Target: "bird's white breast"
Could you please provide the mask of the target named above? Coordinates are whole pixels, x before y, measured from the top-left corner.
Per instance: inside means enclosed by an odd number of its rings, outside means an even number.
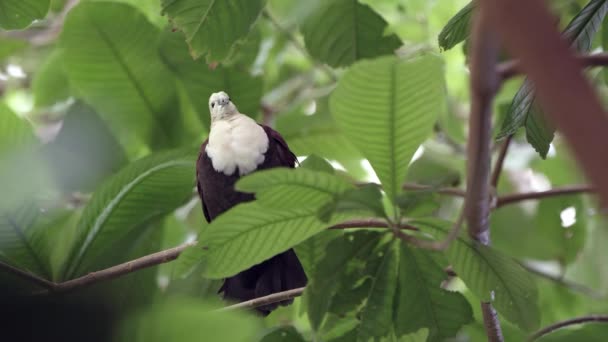
[[[263,128],[250,118],[242,114],[237,114],[229,119],[216,121],[212,124],[208,143],[206,147],[206,152],[212,162],[214,169],[227,175],[231,175],[238,169],[241,176],[249,173],[255,170],[264,160],[264,155],[267,151],[269,142],[266,134]]]

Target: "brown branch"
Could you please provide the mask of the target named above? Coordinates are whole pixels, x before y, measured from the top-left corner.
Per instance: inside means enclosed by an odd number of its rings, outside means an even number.
[[[467,168],[467,192],[465,200],[465,213],[468,225],[468,230],[470,237],[485,245],[490,245],[489,224],[490,202],[490,173],[492,137],[491,112],[493,98],[499,85],[499,78],[496,72],[496,65],[499,49],[497,37],[490,25],[488,14],[490,5],[488,1],[480,1],[474,18],[472,30],[471,61],[471,92],[472,96],[471,111],[469,118],[469,130]],[[490,303],[482,302],[481,306],[486,334],[489,342],[500,342],[504,341],[498,316]]]
[[[608,53],[596,53],[598,54],[580,55],[576,56],[577,59],[581,67],[587,67],[608,66]],[[516,76],[523,73],[523,68],[522,70],[521,63],[517,60],[512,60],[501,63],[497,67],[497,71],[503,80]]]
[[[494,166],[490,184],[496,189],[499,181],[500,176],[502,171],[505,158],[513,136],[511,135],[505,139],[500,148],[498,156]]]
[[[412,183],[406,183],[401,187],[405,190],[419,191],[420,190],[433,190],[440,194],[448,195],[460,197],[466,197],[466,191],[458,188],[450,188],[452,187],[444,188],[440,188],[436,189],[432,186]]]
[[[301,296],[305,289],[305,287],[301,287],[295,289],[284,291],[257,298],[229,306],[216,310],[219,311],[225,311],[237,309],[248,309],[266,305],[290,299]]]
[[[519,193],[504,195],[497,198],[496,208],[507,205],[522,201],[544,199],[542,198],[552,197],[575,194],[584,193],[592,193],[596,191],[595,187],[588,185],[570,185],[572,186],[567,186],[544,191],[524,193]]]
[[[346,221],[342,223],[337,224],[330,227],[327,229],[338,229],[361,228],[390,228],[389,224],[385,220],[373,218],[367,219],[362,219]],[[419,229],[413,226],[406,223],[403,223],[399,225],[400,230],[401,229],[418,231]]]
[[[541,329],[529,336],[528,341],[533,341],[541,337],[554,331],[567,326],[585,323],[590,322],[597,322],[608,323],[608,316],[604,315],[592,315],[588,316],[585,316],[558,322]]]

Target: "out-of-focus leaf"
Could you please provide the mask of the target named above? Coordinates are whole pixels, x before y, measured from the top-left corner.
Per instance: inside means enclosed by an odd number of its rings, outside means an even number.
[[[394,34],[385,35],[387,24],[385,20],[368,6],[357,1],[345,0],[325,1],[307,18],[301,28],[307,49],[312,56],[334,67],[347,66],[358,60],[366,58],[372,58],[393,53],[401,44],[400,39]]]
[[[305,342],[305,340],[301,334],[292,326],[286,326],[280,327],[274,329],[270,332],[262,337],[261,342]]]
[[[530,331],[537,329],[540,323],[540,313],[538,305],[538,290],[533,278],[517,263],[509,257],[491,248],[464,237],[458,237],[450,246],[446,252],[448,258],[457,274],[465,283],[470,290],[483,302],[490,302],[498,312],[523,330]],[[448,233],[452,224],[434,219],[426,219],[411,222],[441,235]]]
[[[121,324],[119,334],[115,340],[126,342],[158,342],[175,341],[192,342],[200,340],[245,342],[254,341],[259,329],[255,318],[244,313],[234,311],[216,312],[213,306],[203,302],[196,298],[174,298],[155,305],[131,316]]]
[[[210,119],[208,99],[211,94],[222,90],[228,93],[241,113],[255,117],[259,111],[263,85],[261,77],[253,77],[239,66],[223,66],[211,67],[201,60],[194,61],[187,53],[187,46],[176,33],[165,31],[162,36],[160,52],[164,61],[175,75],[182,83],[190,100],[206,127],[210,127]]]
[[[36,20],[44,18],[49,10],[50,0],[4,0],[0,2],[0,27],[7,30],[24,29]]]
[[[37,71],[32,82],[32,87],[34,95],[34,105],[38,108],[50,106],[56,103],[67,99],[70,95],[69,82],[64,70],[62,50],[57,49],[50,54]]]
[[[501,131],[496,138],[500,139],[513,134],[521,127],[525,125],[527,140],[544,159],[549,149],[549,145],[553,139],[555,129],[547,122],[539,108],[534,108],[535,98],[532,85],[530,81],[526,80],[513,99],[508,115],[503,122]],[[571,47],[580,52],[585,52],[589,50],[594,36],[599,29],[604,18],[608,10],[608,1],[604,0],[592,0],[569,22],[562,35],[571,42]]]
[[[163,13],[167,14],[174,26],[184,32],[186,40],[190,47],[190,53],[195,60],[201,56],[206,56],[207,61],[220,61],[229,55],[231,49],[236,42],[247,35],[260,14],[265,4],[265,0],[227,0],[223,1],[207,0],[161,0]]]
[[[439,207],[438,196],[432,188],[427,190],[413,191],[408,191],[405,193],[400,195],[396,198],[395,202],[406,216],[411,217],[420,217],[429,216]]]
[[[184,150],[171,151],[154,154],[130,164],[110,178],[97,190],[85,209],[78,225],[78,236],[74,245],[64,273],[65,280],[93,270],[91,268],[102,261],[101,255],[111,253],[111,247],[152,219],[157,218],[173,210],[183,203],[191,196],[194,183],[194,176],[195,152],[189,149]]]
[[[451,18],[442,30],[438,36],[438,43],[440,48],[444,50],[448,50],[469,37],[470,24],[473,11],[475,8],[474,2],[470,2]]]
[[[59,46],[63,49],[64,65],[71,85],[77,94],[97,111],[121,140],[122,145],[132,154],[139,152],[140,143],[150,143],[154,146],[162,146],[179,137],[182,131],[177,129],[182,122],[172,107],[176,102],[173,77],[160,60],[156,47],[161,32],[136,9],[124,3],[95,2],[82,2],[69,12],[60,39]]]
[[[300,163],[300,167],[305,168],[316,171],[323,172],[330,174],[334,174],[335,171],[331,164],[326,161],[325,159],[314,154],[308,156],[304,161]]]
[[[336,196],[332,202],[321,208],[319,212],[319,218],[324,221],[328,221],[333,213],[350,212],[369,212],[372,216],[381,217],[386,216],[383,205],[381,189],[375,184],[367,184],[354,189],[347,190]]]
[[[28,46],[27,42],[20,40],[10,38],[6,37],[2,37],[0,40],[0,62],[11,56],[23,50]]]
[[[331,97],[330,102],[331,111],[340,129],[370,162],[382,184],[383,188],[391,200],[401,191],[401,185],[405,178],[409,162],[417,148],[430,134],[438,114],[446,109],[444,85],[441,60],[433,54],[410,60],[402,60],[392,57],[386,57],[370,61],[362,61],[352,67],[345,73]]]
[[[75,191],[90,192],[105,177],[115,172],[127,161],[125,153],[117,140],[107,126],[91,108],[82,103],[78,102],[71,106],[63,120],[61,129],[55,139],[50,143],[44,146],[44,155],[48,162],[55,178],[64,192],[71,192]]]
[[[537,340],[539,342],[564,342],[575,341],[598,342],[604,342],[608,333],[608,325],[600,323],[587,323],[582,325],[559,329],[551,333],[545,335]]]

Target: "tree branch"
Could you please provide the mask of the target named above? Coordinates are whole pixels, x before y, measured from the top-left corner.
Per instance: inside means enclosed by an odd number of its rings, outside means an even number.
[[[499,78],[496,72],[496,65],[499,49],[497,37],[489,24],[488,12],[491,5],[486,1],[480,1],[474,19],[472,30],[471,65],[471,92],[472,96],[471,111],[469,118],[469,130],[467,168],[467,190],[465,202],[465,213],[468,225],[469,236],[485,245],[490,245],[489,224],[490,202],[490,172],[491,154],[490,150],[492,138],[491,111],[493,98],[499,85]],[[481,306],[485,329],[489,342],[500,342],[504,341],[498,317],[490,303],[482,302]]]
[[[239,309],[254,308],[290,299],[301,296],[305,289],[305,287],[298,288],[286,291],[280,292],[257,298],[225,307],[215,311],[226,311],[230,310]]]
[[[494,166],[491,180],[491,184],[496,190],[499,180],[502,171],[505,158],[513,136],[511,135],[505,139],[500,148],[499,154]]]
[[[522,201],[544,199],[542,198],[552,197],[575,194],[584,193],[592,193],[596,191],[595,187],[588,185],[570,185],[572,186],[567,186],[553,189],[545,191],[524,193],[509,194],[498,197],[496,205],[496,208]]]
[[[608,316],[604,315],[590,315],[567,320],[555,323],[544,328],[532,334],[528,339],[528,341],[533,341],[537,339],[558,329],[568,326],[573,325],[590,322],[597,322],[608,323]]]
[[[501,63],[497,67],[497,71],[503,81],[504,80],[516,76],[523,73],[520,61],[518,60],[512,60]],[[608,66],[608,53],[598,53],[596,54],[578,55],[576,57],[579,63],[583,67]]]

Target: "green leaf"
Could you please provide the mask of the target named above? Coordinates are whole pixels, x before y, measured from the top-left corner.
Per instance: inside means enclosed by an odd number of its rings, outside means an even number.
[[[0,61],[3,61],[8,58],[14,55],[28,47],[28,43],[26,41],[13,38],[5,37],[0,37]]]
[[[190,100],[206,127],[210,127],[210,117],[208,105],[209,96],[213,93],[222,90],[227,92],[241,113],[255,117],[259,111],[263,85],[262,78],[252,76],[247,72],[241,69],[240,65],[228,66],[219,66],[212,68],[200,60],[194,62],[187,53],[187,46],[176,33],[164,32],[162,36],[160,51],[163,60],[176,77],[181,81]]]
[[[249,33],[264,7],[265,1],[261,0],[226,0],[222,1],[210,0],[161,0],[162,12],[167,15],[174,26],[184,32],[186,39],[190,48],[190,53],[195,60],[201,56],[206,56],[207,61],[220,61],[228,56],[233,45]]]
[[[2,0],[0,3],[0,27],[7,30],[24,29],[36,20],[43,19],[49,10],[50,0]]]
[[[323,158],[313,154],[308,156],[304,161],[300,163],[300,167],[316,171],[323,172],[330,174],[334,174],[335,171],[332,165]]]
[[[316,273],[322,262],[322,261],[326,254],[326,249],[328,244],[335,239],[341,237],[344,233],[340,230],[326,230],[315,235],[306,240],[295,247],[296,253],[304,269],[306,274],[311,275]]]
[[[128,161],[125,152],[107,126],[93,109],[80,102],[76,102],[69,109],[63,120],[61,129],[53,141],[43,147],[43,154],[49,164],[49,168],[61,189],[67,193],[76,191],[85,192],[90,192],[107,176],[119,170]]]
[[[375,184],[366,184],[355,189],[347,190],[336,196],[332,202],[321,208],[319,214],[319,218],[324,221],[329,221],[333,213],[354,212],[368,212],[377,217],[384,217],[386,216],[382,199],[381,189]]]
[[[191,196],[194,184],[195,152],[189,149],[164,152],[154,154],[128,165],[101,185],[85,208],[78,226],[78,236],[72,250],[64,275],[65,280],[90,271],[98,264],[103,262],[103,254],[112,253],[111,247],[123,238],[152,220],[170,212],[182,204]]]
[[[509,257],[495,250],[463,237],[458,237],[450,246],[446,252],[447,256],[459,277],[463,280],[469,289],[482,301],[492,303],[495,309],[509,320],[525,331],[531,331],[538,328],[540,321],[540,314],[538,306],[538,291],[533,278],[517,263]],[[434,229],[443,234],[448,233],[450,225],[436,220],[418,220],[411,223]]]
[[[205,276],[214,279],[230,276],[261,262],[294,246],[326,228],[334,224],[334,222],[326,223],[321,222],[316,216],[317,208],[291,209],[273,209],[261,206],[257,201],[238,205],[214,220],[198,239],[208,248],[205,258]],[[341,221],[346,218],[337,216],[335,222]]]
[[[14,266],[49,279],[51,278],[50,266],[48,263],[48,255],[45,255],[44,251],[48,252],[45,247],[44,231],[35,226],[41,210],[31,203],[27,203],[14,210],[9,212],[5,211],[0,212],[0,259]]]
[[[297,331],[295,327],[291,326],[283,326],[274,329],[259,340],[259,342],[305,342],[305,341],[301,334]]]
[[[58,102],[66,100],[70,95],[69,82],[65,73],[63,63],[63,54],[61,49],[56,49],[45,60],[35,74],[32,83],[32,88],[34,95],[34,104],[36,108],[52,106]]]
[[[211,341],[224,341],[245,342],[254,341],[258,332],[258,325],[254,317],[241,312],[233,311],[226,311],[220,312],[213,310],[214,306],[201,301],[197,298],[187,298],[173,298],[154,305],[146,310],[133,314],[120,325],[119,335],[114,340],[126,342],[162,342],[171,341],[190,342],[206,340]]]
[[[513,134],[522,126],[526,126],[526,134],[528,142],[537,150],[543,159],[545,158],[554,135],[554,128],[547,123],[539,109],[534,109],[535,98],[532,83],[527,79],[518,91],[513,99],[508,115],[503,122],[500,133],[497,136],[497,140]],[[565,38],[571,41],[571,46],[579,52],[585,52],[589,50],[594,36],[601,24],[608,10],[608,1],[604,0],[591,0],[571,21],[564,30],[563,35]]]
[[[419,146],[430,134],[438,114],[446,109],[442,62],[437,56],[430,55],[409,60],[401,60],[394,57],[388,57],[356,63],[345,73],[331,97],[330,102],[331,111],[340,129],[346,136],[363,154],[370,162],[388,195],[392,200],[401,190],[401,185],[405,178],[408,165],[414,153]]]
[[[64,65],[71,85],[79,96],[99,113],[121,140],[122,144],[133,154],[139,152],[140,144],[150,142],[157,146],[167,145],[170,139],[174,129],[180,122],[174,113],[175,95],[172,77],[159,58],[156,46],[161,32],[139,12],[129,5],[119,3],[99,2],[83,2],[72,9],[66,19],[59,45],[63,49]]]
[[[441,288],[441,283],[447,278],[443,269],[430,255],[428,251],[411,248],[402,243],[400,251],[399,274],[399,302],[395,316],[395,332],[397,336],[416,332],[423,327],[428,328],[428,341],[442,341],[455,336],[462,326],[473,321],[473,315],[471,307],[465,298],[460,293],[448,291]]]
[[[20,118],[7,106],[4,103],[0,102],[0,161],[3,156],[11,153],[22,148],[26,148],[37,142],[36,141],[32,126],[25,120]]]
[[[304,168],[293,169],[281,168],[258,171],[240,179],[236,185],[236,189],[243,192],[256,193],[256,198],[259,205],[277,209],[318,208],[332,200],[333,197],[353,187],[347,181],[337,176],[323,172],[315,171]]]
[[[440,49],[447,50],[452,48],[469,37],[471,19],[473,11],[475,8],[474,2],[470,2],[451,18],[439,34],[438,37],[438,42]]]
[[[393,308],[394,304],[397,300],[397,286],[399,271],[399,247],[400,241],[395,241],[389,245],[382,258],[382,261],[372,281],[365,307],[362,312],[361,317],[361,323],[358,330],[357,341],[367,341],[380,337],[386,336],[393,328]]]
[[[313,57],[334,67],[347,66],[360,59],[376,57],[391,54],[402,44],[400,40],[396,34],[384,35],[388,23],[370,7],[355,0],[336,0],[334,1],[326,1],[309,16],[301,27],[307,49]]]

